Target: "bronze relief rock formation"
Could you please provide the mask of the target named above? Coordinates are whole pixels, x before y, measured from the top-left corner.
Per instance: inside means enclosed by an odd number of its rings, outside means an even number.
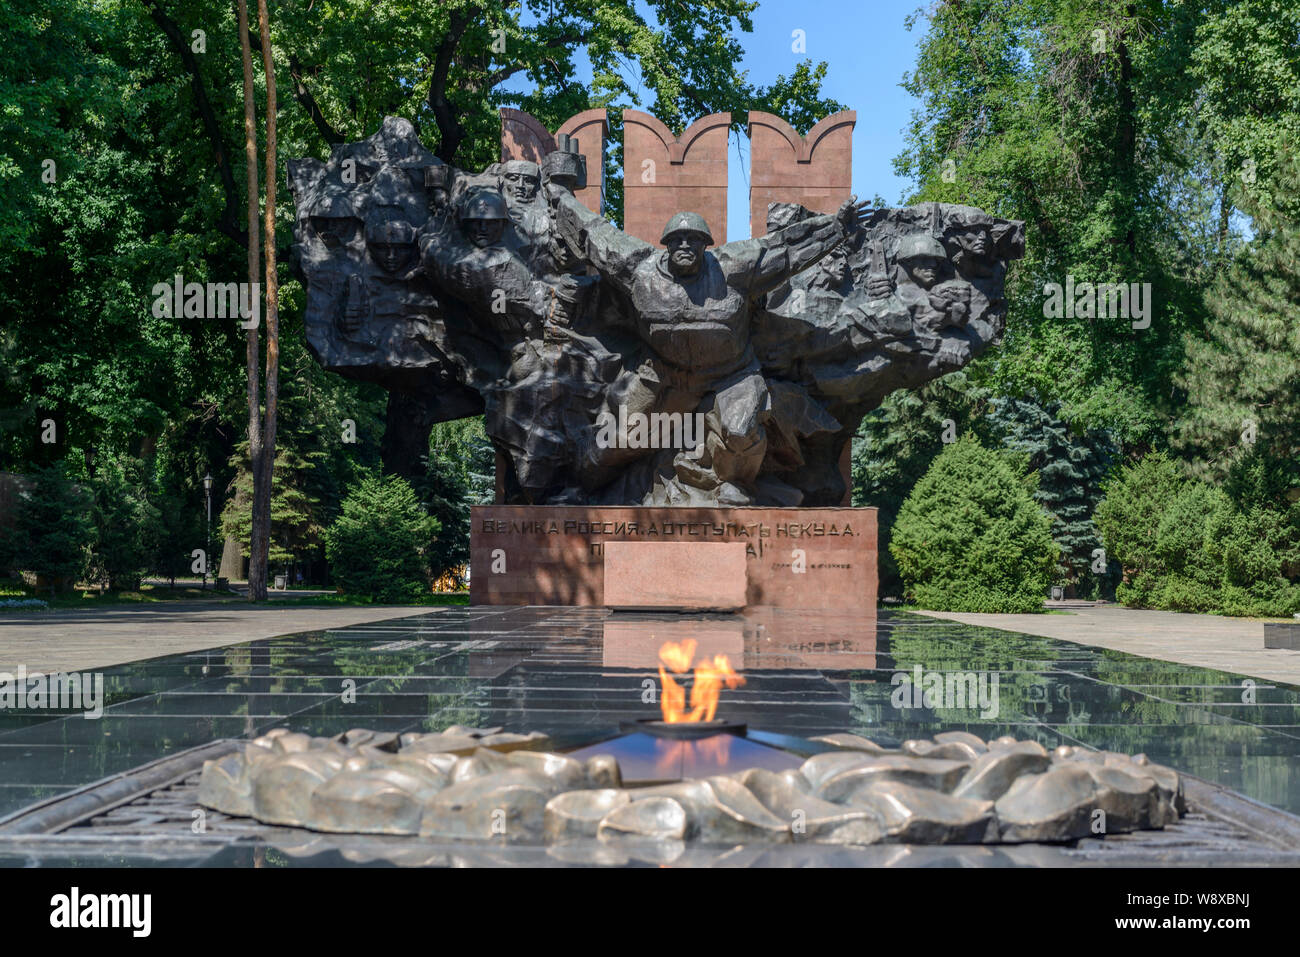
[[[336,147],[328,160],[291,161],[288,181],[296,203],[295,262],[307,288],[306,331],[312,354],[328,369],[381,384],[396,396],[386,441],[416,457],[431,423],[483,413],[488,434],[506,462],[505,497],[508,504],[835,506],[845,495],[838,459],[865,414],[898,388],[913,388],[965,365],[1002,334],[1006,313],[1003,286],[1007,263],[1024,255],[1024,225],[947,203],[871,211],[849,200],[831,215],[784,203],[770,204],[766,236],[720,244],[700,215],[685,209],[669,218],[659,246],[631,237],[574,198],[587,181],[584,160],[571,142],[537,163],[514,160],[472,174],[444,164],[420,143],[410,122],[391,117],[367,140]]]

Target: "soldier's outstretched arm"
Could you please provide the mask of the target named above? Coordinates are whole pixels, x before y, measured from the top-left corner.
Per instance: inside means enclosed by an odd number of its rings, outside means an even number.
[[[858,203],[855,196],[844,203],[836,213],[814,216],[758,238],[729,243],[719,248],[716,253],[730,284],[744,289],[752,295],[760,295],[772,290],[791,277],[814,264],[861,225],[868,212],[866,202]]]
[[[601,276],[627,291],[631,289],[636,268],[647,258],[657,252],[655,247],[624,233],[599,215],[588,209],[570,193],[558,187],[553,187],[550,194],[556,227],[563,242],[584,261],[595,267]]]

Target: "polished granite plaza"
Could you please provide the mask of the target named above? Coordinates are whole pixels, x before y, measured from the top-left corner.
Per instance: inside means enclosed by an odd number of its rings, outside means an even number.
[[[719,715],[764,732],[801,737],[851,730],[887,745],[948,730],[968,730],[986,739],[1000,735],[1137,753],[1293,813],[1300,813],[1300,688],[1069,643],[888,611],[876,619],[763,609],[741,616],[658,616],[591,609],[457,607],[397,620],[286,636],[189,654],[145,660],[104,670],[106,705],[102,719],[88,720],[78,713],[0,711],[0,821],[23,808],[213,739],[250,737],[279,726],[324,736],[359,727],[396,731],[437,731],[454,724],[548,733],[557,748],[586,744],[616,732],[620,721],[657,716],[657,651],[662,642],[695,638],[700,656],[726,653],[745,679],[743,687],[723,692]],[[997,707],[898,707],[898,673],[914,674],[918,665],[926,672],[975,672],[982,682],[997,678]]]

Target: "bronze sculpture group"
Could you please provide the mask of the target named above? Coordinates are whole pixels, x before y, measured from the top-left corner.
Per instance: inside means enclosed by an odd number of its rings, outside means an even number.
[[[389,117],[370,139],[336,148],[328,161],[292,161],[288,176],[297,207],[295,258],[307,290],[306,324],[309,346],[325,368],[380,383],[401,399],[402,420],[388,424],[417,451],[432,422],[484,412],[486,431],[506,462],[505,501],[526,504],[837,506],[845,493],[839,458],[863,416],[897,388],[911,388],[963,366],[1002,332],[1005,263],[1024,254],[1023,224],[994,218],[975,208],[943,204],[871,210],[850,200],[832,215],[781,202],[770,205],[766,236],[717,245],[704,218],[687,211],[671,216],[658,247],[625,234],[573,196],[586,183],[582,155],[563,147],[537,163],[508,160],[476,175],[447,166],[421,145],[408,121]],[[611,442],[601,422],[648,424],[649,442]],[[701,442],[675,442],[687,415],[704,423]]]

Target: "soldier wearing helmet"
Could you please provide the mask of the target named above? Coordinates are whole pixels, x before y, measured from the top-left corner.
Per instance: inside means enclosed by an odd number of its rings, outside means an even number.
[[[368,217],[365,234],[367,250],[372,260],[387,273],[396,274],[414,259],[416,252],[416,228],[401,216],[400,212],[391,207],[381,207],[379,211]]]
[[[425,318],[437,312],[438,302],[418,262],[415,227],[408,219],[409,211],[398,205],[382,205],[372,208],[366,218],[364,235],[368,262],[361,272],[350,277],[339,325],[353,338],[381,349],[400,348],[401,341],[431,342]]]
[[[944,333],[945,329],[964,326],[969,313],[971,288],[969,283],[956,278],[942,278],[944,271],[950,267],[945,247],[928,231],[905,236],[900,243],[897,259],[909,281],[900,283],[896,295],[907,311],[916,334],[924,338],[940,337],[941,341],[936,344],[938,360],[945,366],[958,367],[970,357],[970,345],[960,335]]]
[[[934,237],[927,233],[917,233],[904,238],[900,244],[897,259],[912,282],[924,289],[929,289],[938,282],[942,267],[947,258],[945,249]]]
[[[693,276],[697,273],[704,257],[705,249],[714,242],[706,221],[700,214],[693,212],[679,212],[672,217],[666,225],[660,241],[666,248],[666,261],[669,271],[679,277]]]
[[[546,298],[541,283],[535,281],[530,269],[502,239],[509,219],[505,201],[496,189],[480,188],[469,192],[461,201],[458,212],[459,233],[445,234],[436,230],[425,230],[418,241],[424,267],[442,289],[469,306],[477,321],[496,332],[506,348],[511,348],[536,324]]]
[[[645,363],[611,388],[609,403],[627,406],[627,414],[660,412],[705,413],[709,431],[699,455],[683,450],[659,454],[654,460],[674,485],[661,496],[687,505],[694,501],[741,505],[756,501],[756,482],[767,448],[765,425],[771,415],[771,399],[751,343],[751,323],[759,298],[802,270],[814,264],[860,225],[863,207],[850,199],[836,214],[810,217],[762,237],[724,244],[710,251],[714,236],[701,215],[683,211],[670,218],[662,233],[663,250],[626,235],[557,187],[549,190],[560,232],[578,243],[577,255],[630,297],[636,330],[651,350]],[[625,464],[643,454],[634,450],[597,448],[594,442],[584,450],[588,466],[579,470],[593,489],[616,476]]]
[[[958,273],[968,279],[992,277],[997,268],[998,261],[995,255],[995,245],[992,226],[981,214],[978,218],[970,215],[957,217],[945,234],[945,242]]]
[[[501,241],[508,218],[507,204],[499,191],[488,189],[478,189],[470,192],[462,201],[459,216],[462,231],[476,248],[483,249],[496,245]]]
[[[325,194],[310,211],[309,217],[312,228],[327,248],[333,250],[348,245],[357,234],[360,221],[350,200],[340,192],[332,192]]]

